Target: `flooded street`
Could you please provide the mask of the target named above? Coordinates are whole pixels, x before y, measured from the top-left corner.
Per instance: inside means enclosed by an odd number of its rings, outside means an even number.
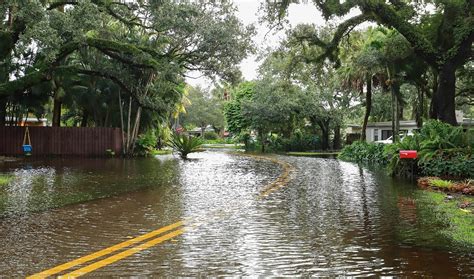
[[[276,156],[275,158],[292,166],[289,183],[264,197],[261,192],[284,171],[284,166],[274,161],[210,151],[190,155],[190,160],[184,161],[167,155],[157,158],[128,160],[112,159],[60,159],[7,164],[0,167],[0,171],[15,174],[15,180],[0,189],[0,277],[11,278],[23,277],[41,272],[172,224],[182,228],[176,235],[115,261],[104,261],[103,265],[85,274],[84,277],[177,276],[312,276],[381,276],[424,276],[446,278],[470,277],[474,275],[474,253],[451,244],[426,217],[427,213],[417,206],[416,198],[419,193],[412,184],[396,181],[382,174],[345,162],[333,159]],[[138,246],[139,242],[52,274],[56,276],[65,274]]]

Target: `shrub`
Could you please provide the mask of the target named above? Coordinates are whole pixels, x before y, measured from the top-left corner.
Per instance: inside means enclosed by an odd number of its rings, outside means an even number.
[[[269,148],[274,151],[297,152],[316,150],[321,148],[319,137],[315,135],[299,133],[296,133],[288,139],[276,136],[270,137]]]
[[[449,188],[453,186],[453,182],[448,180],[436,179],[434,179],[429,182],[433,185],[432,186],[440,188]]]
[[[419,158],[416,165],[417,171],[424,175],[431,176],[452,177],[457,178],[474,177],[474,159],[472,155],[473,142],[470,134],[463,132],[462,127],[457,127],[435,120],[431,120],[426,122],[419,132],[412,136],[405,137],[402,141],[392,145],[387,145],[385,152],[390,159],[388,166],[389,173],[393,175],[405,175],[411,171],[411,160],[400,160],[398,154],[400,150],[419,150]]]
[[[341,151],[338,157],[343,160],[352,161],[360,163],[378,164],[385,165],[387,164],[388,160],[387,154],[384,150],[385,146],[381,144],[368,143],[361,141],[356,141],[350,145],[346,145]]]
[[[428,176],[434,176],[458,178],[470,178],[474,177],[474,160],[472,152],[474,145],[474,139],[472,136],[472,130],[464,133],[461,127],[457,127],[435,120],[430,120],[416,133],[412,136],[407,136],[401,141],[395,144],[383,145],[360,142],[355,142],[351,145],[344,147],[339,156],[340,159],[364,163],[372,163],[387,164],[387,170],[391,175],[408,176],[418,173]],[[420,158],[416,161],[411,160],[399,159],[399,150],[417,150]]]
[[[203,144],[200,138],[195,137],[191,137],[187,135],[181,134],[174,134],[170,140],[169,141],[169,145],[179,154],[181,158],[186,159],[188,154],[190,153],[199,151],[199,147]]]
[[[474,159],[472,156],[473,142],[470,133],[464,133],[461,127],[456,127],[436,120],[432,120],[427,122],[419,132],[420,142],[420,156],[418,164],[421,169],[423,175],[461,178],[468,177],[474,177]]]
[[[417,161],[402,159],[399,158],[399,150],[420,150],[420,138],[418,134],[411,136],[406,136],[402,141],[392,144],[385,145],[384,150],[385,155],[388,159],[387,170],[390,175],[405,176],[411,176],[418,172],[418,166],[416,163]]]
[[[210,132],[205,132],[204,135],[204,139],[209,140],[217,140],[219,137],[217,133],[216,132],[208,131]]]
[[[143,156],[148,156],[152,153],[155,148],[157,144],[157,137],[154,131],[150,129],[147,133],[139,135],[139,136],[136,141],[135,147],[135,151],[136,155]]]

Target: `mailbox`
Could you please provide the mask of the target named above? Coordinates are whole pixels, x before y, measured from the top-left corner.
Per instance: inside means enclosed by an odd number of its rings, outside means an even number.
[[[416,159],[417,157],[417,151],[415,150],[400,150],[399,153],[399,158],[402,159]]]

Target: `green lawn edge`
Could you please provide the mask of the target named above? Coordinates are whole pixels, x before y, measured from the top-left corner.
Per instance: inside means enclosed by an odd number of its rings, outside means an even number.
[[[338,156],[340,152],[287,152],[286,155],[293,156],[306,156],[310,157],[319,156]]]

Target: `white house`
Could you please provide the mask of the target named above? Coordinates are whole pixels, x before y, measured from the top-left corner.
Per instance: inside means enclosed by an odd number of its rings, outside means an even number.
[[[366,141],[371,142],[380,140],[384,140],[392,136],[392,124],[391,120],[386,122],[375,122],[367,124],[366,135]],[[417,129],[417,125],[415,120],[407,120],[405,121],[400,121],[400,132],[403,133],[411,132],[416,129]]]
[[[386,122],[376,122],[368,123],[366,131],[366,142],[372,142],[380,140],[384,140],[392,136],[392,124],[391,120]],[[465,129],[468,129],[474,127],[474,119],[464,118],[462,112],[456,111],[456,118],[459,125]],[[404,121],[400,121],[400,133],[407,133],[412,132],[418,128],[415,120],[408,120]]]

